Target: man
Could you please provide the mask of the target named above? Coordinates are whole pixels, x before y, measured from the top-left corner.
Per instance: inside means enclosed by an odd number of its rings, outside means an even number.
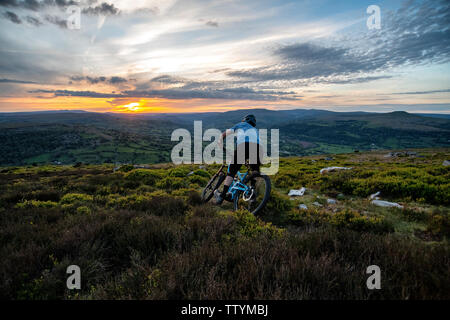
[[[224,200],[231,201],[231,195],[228,191],[233,181],[234,177],[243,164],[248,160],[252,171],[259,171],[262,158],[262,149],[260,145],[258,130],[256,128],[256,119],[254,115],[250,114],[244,117],[241,122],[222,133],[220,144],[221,144],[225,137],[231,134],[235,133],[237,138],[236,147],[233,158],[228,167],[227,174],[222,191],[216,190],[214,194],[217,206],[218,205],[222,204]]]

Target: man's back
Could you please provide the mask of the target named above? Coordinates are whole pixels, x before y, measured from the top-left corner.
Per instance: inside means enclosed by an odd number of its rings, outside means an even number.
[[[259,137],[258,130],[254,127],[248,123],[244,122],[239,122],[231,128],[237,136],[237,145],[247,142],[250,143],[254,143],[259,144]]]

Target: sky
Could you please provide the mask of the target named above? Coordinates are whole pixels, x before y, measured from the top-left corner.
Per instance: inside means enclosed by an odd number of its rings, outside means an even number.
[[[337,111],[365,111],[378,112],[403,111],[422,113],[450,113],[450,0],[412,1],[363,1],[307,0],[303,1],[227,0],[133,0],[0,0],[0,112],[11,112],[73,109],[99,112],[154,113],[225,111],[250,108],[285,109],[323,109]],[[367,10],[372,4],[380,9],[380,20],[376,19],[376,11]]]

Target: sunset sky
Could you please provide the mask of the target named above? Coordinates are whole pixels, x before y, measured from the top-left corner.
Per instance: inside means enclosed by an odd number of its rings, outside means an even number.
[[[383,112],[397,110],[433,113],[450,113],[450,1],[354,1],[316,0],[300,1],[228,0],[216,1],[156,0],[112,1],[80,0],[0,0],[0,112],[72,109],[102,112],[179,112],[224,111],[247,108],[291,109],[308,108],[348,111],[353,110]],[[366,22],[370,15],[365,11],[369,5],[378,5],[381,10],[381,28],[368,30]],[[66,21],[70,15],[66,10],[72,5],[77,5],[81,12],[80,29],[68,28]]]

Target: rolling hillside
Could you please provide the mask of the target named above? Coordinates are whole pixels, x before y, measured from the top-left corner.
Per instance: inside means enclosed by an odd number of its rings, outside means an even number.
[[[385,152],[332,155],[331,159],[323,156],[281,158],[279,174],[271,177],[273,187],[270,200],[260,216],[256,217],[245,211],[232,212],[230,203],[217,207],[211,204],[201,204],[199,193],[217,168],[213,166],[159,164],[147,169],[135,169],[129,165],[116,170],[110,165],[46,166],[7,167],[0,170],[0,299],[313,299],[449,299],[450,231],[450,167],[442,164],[450,155],[449,148],[417,150],[417,155],[385,158]],[[74,292],[66,288],[66,267],[74,264],[82,268],[81,290]],[[381,290],[368,290],[366,268],[375,264],[381,268]],[[378,191],[382,200],[396,201],[402,208],[388,208],[375,205],[368,197]],[[350,166],[351,170],[319,174],[321,169],[330,166]],[[288,197],[289,190],[306,187],[305,195],[298,197]]]
[[[249,110],[239,110],[220,113],[178,114],[105,114],[77,111],[22,113],[0,114],[0,165],[13,165],[53,163],[70,164],[79,162],[96,164],[103,163],[158,163],[170,161],[170,151],[175,143],[170,141],[171,132],[177,128],[193,129],[193,120],[202,120],[204,129],[211,128],[226,129],[240,120]],[[359,112],[341,113],[319,110],[284,110],[276,111],[260,109],[250,111],[257,116],[259,128],[273,128],[280,129],[280,155],[287,156],[350,152],[361,150],[437,147],[450,146],[450,119],[420,116],[401,112],[379,114]]]

